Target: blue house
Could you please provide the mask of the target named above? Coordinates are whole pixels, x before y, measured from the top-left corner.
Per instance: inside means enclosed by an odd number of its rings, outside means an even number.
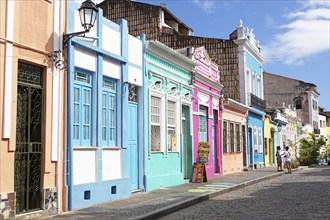
[[[66,85],[67,89],[66,140],[66,169],[65,184],[67,195],[67,209],[71,210],[115,199],[129,195],[133,191],[143,189],[142,170],[143,141],[139,132],[143,130],[143,92],[142,87],[143,83],[142,70],[143,44],[141,40],[128,34],[127,20],[120,19],[115,23],[102,17],[102,9],[99,9],[99,13],[94,27],[83,37],[75,37],[68,40],[66,47],[67,60]],[[77,1],[67,1],[67,33],[82,31],[79,22],[78,9],[80,5]]]
[[[231,36],[235,36],[234,42],[238,45],[239,57],[239,66],[240,88],[240,102],[252,108],[248,111],[247,124],[247,138],[246,161],[247,166],[253,168],[264,167],[264,121],[266,104],[264,100],[263,77],[263,71],[262,64],[264,59],[261,54],[261,47],[259,43],[256,39],[252,29],[243,27],[243,22],[240,20],[240,24]]]

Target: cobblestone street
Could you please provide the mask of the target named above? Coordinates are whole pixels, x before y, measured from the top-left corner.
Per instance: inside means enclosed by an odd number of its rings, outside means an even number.
[[[284,175],[251,185],[213,198],[209,200],[179,211],[166,216],[160,219],[326,219],[330,219],[330,166],[318,166],[316,167],[304,169],[293,173]]]

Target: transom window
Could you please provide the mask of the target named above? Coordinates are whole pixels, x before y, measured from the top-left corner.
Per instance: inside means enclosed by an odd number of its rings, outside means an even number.
[[[92,96],[91,84],[92,79],[90,74],[78,72],[75,72],[74,77],[73,105],[73,144],[77,146],[91,146],[91,130],[92,116],[91,117],[92,100],[91,102]]]
[[[103,82],[102,103],[102,145],[105,146],[115,146],[116,144],[116,134],[117,136],[116,127],[116,111],[116,83],[113,81],[109,79],[104,79]]]

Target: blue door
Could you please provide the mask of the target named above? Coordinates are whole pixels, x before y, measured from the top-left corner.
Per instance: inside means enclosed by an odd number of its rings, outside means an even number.
[[[128,136],[128,144],[130,151],[130,168],[131,186],[131,190],[135,190],[138,189],[138,177],[139,179],[138,172],[139,168],[138,157],[138,117],[137,119],[138,113],[138,107],[137,103],[129,102],[129,111],[128,119],[129,123]]]

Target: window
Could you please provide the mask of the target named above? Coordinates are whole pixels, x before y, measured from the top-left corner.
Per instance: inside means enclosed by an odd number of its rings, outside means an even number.
[[[92,79],[90,74],[75,72],[74,77],[73,105],[73,144],[77,146],[91,146],[91,123],[92,119],[91,112],[92,105],[91,98],[92,98],[91,83]]]
[[[200,106],[199,109],[199,125],[198,129],[199,133],[199,137],[198,141],[201,142],[207,142],[207,107],[203,106]]]
[[[256,76],[254,71],[252,71],[252,92],[255,96],[256,94]]]
[[[235,142],[234,129],[234,123],[230,123],[230,143],[231,149],[230,147],[230,152],[235,152],[235,144],[234,140]]]
[[[258,139],[259,137],[258,141],[259,147],[259,153],[262,153],[263,152],[263,148],[262,143],[263,145],[262,138],[262,131],[260,127],[259,130]]]
[[[245,90],[249,93],[251,93],[251,79],[250,72],[248,69],[246,73],[247,73],[247,80],[246,78],[247,86],[247,90]]]
[[[150,103],[150,134],[151,144],[151,151],[161,151],[161,138],[160,134],[161,130],[161,98],[155,96],[151,96]]]
[[[241,143],[240,139],[241,141],[240,128],[240,124],[236,124],[236,142],[237,152],[240,152],[241,150]]]
[[[317,101],[313,99],[312,102],[313,106],[313,110],[318,110],[318,108]]]
[[[177,150],[176,147],[177,142],[176,137],[176,102],[172,101],[168,101],[168,124],[167,122],[168,130],[168,151],[175,151]]]
[[[260,76],[258,76],[257,81],[257,87],[258,93],[257,91],[257,95],[260,99],[262,97],[261,88],[261,81]]]
[[[295,99],[295,105],[296,109],[302,109],[302,100],[301,99],[297,99],[296,101]]]
[[[267,143],[268,145],[267,138],[264,138],[264,143],[265,155],[269,154],[268,153],[268,148]]]
[[[254,138],[253,137],[254,145],[254,151],[257,152],[258,152],[258,146],[257,142],[258,138],[257,139],[258,133],[257,128],[255,127],[253,132]]]
[[[223,121],[223,152],[226,153],[227,151],[227,146],[228,142],[227,139],[228,141],[227,137],[228,139],[227,132],[227,121]]]
[[[115,146],[116,144],[116,90],[116,83],[110,80],[105,80],[104,78],[103,82],[102,103],[102,145],[105,146]]]

